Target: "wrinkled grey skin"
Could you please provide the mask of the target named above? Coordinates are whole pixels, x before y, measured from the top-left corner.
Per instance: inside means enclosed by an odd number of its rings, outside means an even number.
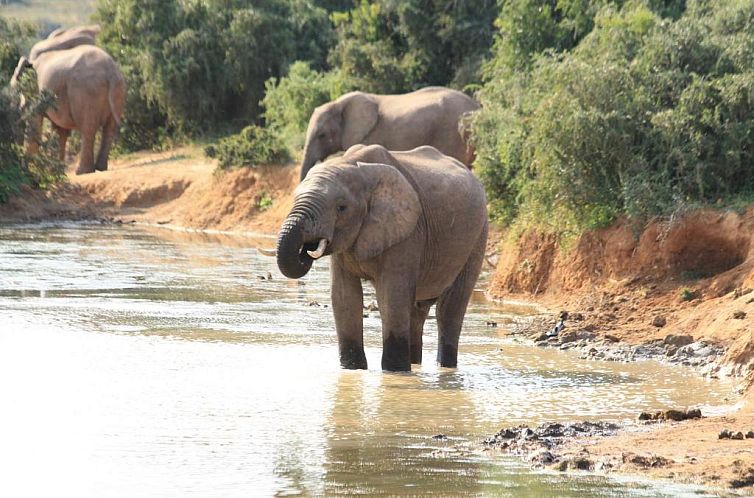
[[[36,71],[39,91],[47,90],[56,96],[55,107],[47,110],[45,116],[36,116],[27,128],[26,147],[27,153],[34,154],[38,151],[37,138],[40,134],[43,118],[48,117],[59,136],[59,158],[64,160],[67,140],[72,129],[81,132],[81,151],[76,174],[81,174],[107,170],[109,151],[117,135],[124,109],[126,91],[124,77],[113,59],[101,49],[93,45],[95,39],[89,34],[98,32],[99,27],[88,26],[53,33],[46,39],[34,45],[28,58],[22,56],[11,80],[11,86],[16,87],[19,79],[25,70],[32,68]],[[94,147],[96,133],[102,130],[101,144],[95,162]]]
[[[470,167],[474,158],[474,153],[460,129],[462,117],[480,107],[475,101],[461,92],[441,87],[428,87],[411,93],[399,95],[382,95],[352,92],[317,108],[311,116],[307,131],[301,171],[301,181],[305,178],[309,170],[318,162],[337,152],[346,150],[356,144],[378,144],[395,151],[408,150],[424,145],[430,145],[447,155],[455,158]]]
[[[279,233],[277,255],[279,268],[288,278],[300,278],[309,271],[313,260],[306,251],[315,249],[322,238],[328,242],[324,255],[331,255],[332,299],[342,367],[352,369],[367,368],[363,344],[363,315],[362,278],[371,281],[375,288],[382,321],[383,346],[382,369],[409,372],[412,363],[421,363],[423,325],[432,304],[437,304],[438,342],[437,362],[446,367],[456,367],[460,331],[469,299],[481,268],[488,231],[485,193],[481,184],[463,164],[427,146],[404,152],[388,152],[384,147],[357,145],[341,156],[314,167],[296,190],[294,204]]]

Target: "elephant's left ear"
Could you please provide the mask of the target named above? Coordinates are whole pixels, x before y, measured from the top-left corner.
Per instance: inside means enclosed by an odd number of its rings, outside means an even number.
[[[417,193],[413,187],[400,171],[394,167],[386,164],[356,162],[363,173],[367,182],[370,186],[371,194],[368,201],[368,211],[355,244],[355,251],[357,259],[361,261],[373,258],[388,248],[400,242],[409,236],[414,231],[421,212],[421,204]]]

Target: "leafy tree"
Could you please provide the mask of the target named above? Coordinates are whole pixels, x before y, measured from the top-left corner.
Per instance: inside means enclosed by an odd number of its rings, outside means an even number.
[[[265,80],[283,75],[289,63],[297,57],[310,59],[315,67],[324,67],[326,54],[336,39],[326,11],[305,0],[197,0],[193,1],[131,0],[99,0],[94,18],[104,27],[99,39],[124,69],[130,87],[124,130],[126,147],[153,146],[153,138],[175,133],[192,134],[218,131],[227,126],[236,127],[258,121]],[[156,128],[161,131],[150,135],[145,131]]]
[[[307,127],[310,116],[316,107],[337,98],[343,94],[354,89],[353,85],[338,70],[325,73],[314,71],[307,62],[298,61],[291,65],[287,76],[278,80],[273,78],[266,82],[265,96],[261,103],[265,110],[264,115],[267,126],[282,137],[291,147],[298,148],[303,145],[303,135]]]
[[[412,0],[399,2],[391,0],[362,1],[347,13],[332,14],[338,33],[338,45],[329,53],[332,66],[338,67],[363,90],[384,93],[404,92],[424,86],[453,84],[461,87],[476,80],[476,70],[487,53],[492,40],[494,20],[498,9],[495,0],[478,0],[463,2],[444,0]]]
[[[0,17],[0,87],[7,85],[10,80],[15,69],[20,56],[23,55],[24,49],[30,42],[35,34],[36,29],[32,24],[18,22]]]
[[[491,62],[485,67],[485,83],[479,95],[483,107],[473,123],[478,171],[487,188],[494,215],[503,222],[528,218],[567,231],[602,225],[622,214],[641,216],[670,213],[684,203],[700,204],[751,196],[754,191],[754,148],[754,71],[754,29],[754,0],[741,0],[726,4],[701,1],[686,3],[679,2],[573,2],[588,7],[601,4],[588,23],[572,13],[592,10],[567,10],[565,2],[550,3],[550,9],[515,10],[551,23],[549,28],[521,41],[502,40],[515,21],[497,19],[501,30]],[[565,26],[582,26],[590,30],[571,46],[560,42],[566,38],[551,35]],[[534,2],[521,1],[505,4],[530,7]]]

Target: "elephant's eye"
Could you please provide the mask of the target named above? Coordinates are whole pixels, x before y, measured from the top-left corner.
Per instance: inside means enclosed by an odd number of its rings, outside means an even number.
[[[347,207],[346,205],[340,205],[337,207],[337,211],[342,213],[342,212],[346,211]]]

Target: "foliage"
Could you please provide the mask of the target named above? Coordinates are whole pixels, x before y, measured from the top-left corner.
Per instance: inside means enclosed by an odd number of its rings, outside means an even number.
[[[278,134],[290,145],[296,147],[303,145],[303,135],[307,127],[310,116],[316,107],[334,99],[354,88],[339,70],[323,73],[313,70],[307,62],[298,61],[290,66],[288,75],[278,80],[274,79],[268,80],[265,85],[266,89],[261,105],[265,108],[264,115],[267,127],[272,131]]]
[[[44,112],[54,101],[54,97],[48,93],[40,95],[36,95],[36,84],[31,74],[22,76],[20,85],[27,88],[31,85],[34,90],[27,99],[27,103],[24,111],[20,111],[18,94],[6,88],[0,90],[0,203],[6,202],[10,195],[19,193],[20,186],[25,185],[45,189],[65,179],[64,164],[47,153],[42,146],[42,152],[32,157],[25,154],[21,144],[23,137],[23,123],[31,117],[33,113]]]
[[[324,66],[326,54],[335,37],[325,10],[305,0],[210,0],[185,2],[149,0],[99,0],[95,20],[104,26],[99,41],[117,59],[126,76],[129,89],[123,144],[126,150],[155,146],[162,137],[177,133],[190,135],[219,131],[229,126],[238,127],[258,120],[266,80],[283,74],[289,63],[297,57],[309,59],[317,67]],[[150,135],[145,130],[159,130]]]
[[[17,109],[17,104],[12,97],[9,91],[4,90],[0,92],[0,203],[6,202],[9,196],[18,192],[18,187],[29,182],[23,167],[23,155],[21,147],[18,143],[20,136],[18,125],[20,114]]]
[[[247,166],[251,167],[261,164],[280,164],[289,160],[288,150],[280,140],[277,135],[264,128],[254,125],[245,128],[238,134],[221,139],[216,145],[210,145],[205,148],[205,154],[209,157],[219,159],[218,167],[224,170]]]
[[[273,203],[273,200],[269,193],[263,190],[260,195],[256,204],[259,211],[265,211],[272,207]]]
[[[745,195],[754,189],[754,74],[754,0],[725,3],[692,2],[682,14],[682,2],[626,2],[552,2],[549,8],[521,10],[533,2],[507,2],[497,23],[501,30],[492,59],[485,67],[485,83],[479,94],[483,109],[474,119],[473,134],[477,152],[477,169],[487,189],[494,217],[504,222],[527,219],[566,231],[606,225],[620,214],[642,216],[671,213],[679,204],[702,204]],[[549,24],[541,33],[523,31],[523,39],[516,41],[507,27]],[[505,17],[514,6],[527,22]],[[585,10],[558,10],[567,5],[590,7]],[[566,26],[572,37],[561,36]]]
[[[341,69],[361,90],[379,93],[399,93],[430,85],[452,85],[460,88],[476,81],[476,70],[487,53],[493,37],[493,22],[498,10],[496,0],[473,0],[462,2],[447,0],[410,0],[406,1],[382,0],[373,1],[361,0],[351,11],[332,15],[338,32],[338,44],[330,53],[331,64]]]
[[[696,298],[696,294],[693,290],[686,287],[684,287],[680,292],[680,297],[681,301],[690,301]]]
[[[35,27],[30,24],[15,21],[11,19],[6,19],[0,16],[0,87],[6,86],[10,80],[25,46],[29,43],[35,33]]]

